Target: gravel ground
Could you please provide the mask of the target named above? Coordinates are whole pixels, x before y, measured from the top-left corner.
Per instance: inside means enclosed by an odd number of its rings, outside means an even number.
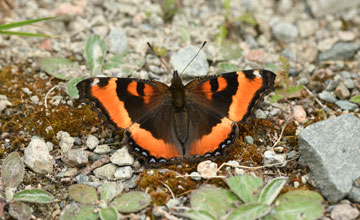
[[[235,174],[250,173],[269,179],[280,174],[289,177],[288,187],[318,190],[311,178],[311,168],[297,162],[299,145],[297,140],[302,130],[311,124],[351,112],[359,119],[359,105],[349,99],[360,94],[360,1],[343,0],[340,5],[335,0],[312,1],[290,0],[229,0],[227,5],[220,1],[201,1],[180,0],[167,9],[163,1],[117,0],[94,1],[90,0],[64,1],[51,0],[7,0],[0,4],[0,24],[44,17],[59,16],[55,19],[20,28],[21,31],[44,33],[58,37],[50,39],[0,35],[0,154],[3,159],[11,152],[19,151],[27,167],[24,181],[18,188],[41,188],[51,192],[59,201],[47,206],[34,206],[33,218],[58,219],[62,209],[72,201],[67,191],[68,186],[77,183],[85,183],[97,187],[106,180],[115,181],[128,191],[135,189],[149,192],[158,205],[163,206],[171,195],[166,187],[150,182],[153,175],[167,183],[178,181],[173,175],[168,175],[167,170],[172,170],[181,175],[199,173],[194,164],[172,165],[159,170],[146,169],[119,144],[123,135],[108,128],[89,107],[68,96],[65,90],[66,82],[44,72],[39,63],[41,57],[60,57],[67,58],[77,63],[76,71],[70,71],[73,77],[81,75],[90,75],[84,56],[85,43],[90,36],[96,34],[106,41],[107,49],[107,61],[117,54],[128,52],[119,67],[108,69],[100,74],[107,76],[153,79],[168,83],[172,76],[149,50],[147,43],[166,48],[166,60],[170,69],[181,69],[189,61],[188,57],[207,40],[207,44],[184,75],[186,80],[209,74],[222,73],[224,63],[242,69],[283,67],[280,57],[285,57],[288,63],[289,85],[303,85],[303,89],[295,93],[286,94],[286,98],[271,104],[268,97],[255,113],[249,124],[240,125],[240,137],[235,148],[226,159],[217,160],[218,165],[225,161],[234,160],[243,165],[250,166],[288,162],[286,166],[265,168],[254,171],[228,167],[216,174],[229,176]],[[335,201],[327,199],[323,219],[341,219],[341,211],[351,208],[354,214],[347,219],[355,218],[360,207],[358,198],[344,195]],[[179,206],[187,206],[186,197],[190,191],[208,183],[224,187],[223,183],[194,176],[178,182],[183,188],[175,187],[171,189],[181,200]],[[152,207],[139,213],[124,217],[142,219],[153,212]],[[89,172],[81,172],[97,162],[97,167],[89,168]],[[160,218],[165,213],[152,213]],[[280,78],[276,86],[284,86]],[[162,200],[155,196],[160,194],[164,196]],[[36,158],[41,158],[41,164],[36,162]]]

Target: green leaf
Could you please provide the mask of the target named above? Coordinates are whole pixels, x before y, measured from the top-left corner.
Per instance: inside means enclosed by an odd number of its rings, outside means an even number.
[[[83,204],[95,204],[98,199],[96,189],[88,185],[84,184],[74,184],[76,185],[71,185],[69,188],[69,193],[72,198],[76,201]]]
[[[230,63],[222,62],[221,64],[220,62],[218,66],[219,68],[222,72],[231,72],[239,70],[237,69],[239,68],[235,65]]]
[[[67,205],[63,211],[62,212],[60,218],[60,220],[97,220],[99,217],[98,213],[95,212],[96,207],[93,205],[84,206],[80,204],[74,203],[70,203],[72,204]]]
[[[261,188],[263,184],[262,180],[259,178],[247,175],[243,175],[245,176],[235,176],[228,178],[226,182],[230,188],[243,202],[247,203],[252,202],[256,202],[258,199],[260,192]]]
[[[303,89],[303,85],[299,84],[301,85],[295,86],[290,86],[286,91],[287,93],[292,94],[298,92],[299,92]]]
[[[15,194],[13,199],[16,201],[26,202],[33,203],[45,204],[54,202],[54,197],[50,193],[40,189],[30,189],[28,190],[24,190],[19,192]]]
[[[356,95],[358,96],[353,96],[350,100],[350,101],[355,103],[360,104],[360,95]]]
[[[241,202],[237,196],[238,195],[235,195],[232,191],[228,190],[222,189],[227,201],[228,205],[228,206],[231,210],[231,208],[236,208],[236,204],[241,203]]]
[[[201,210],[191,210],[187,211],[184,215],[186,217],[192,220],[216,220],[216,218],[212,216],[212,215],[205,211]]]
[[[86,78],[85,76],[79,76],[81,77],[77,77],[73,79],[69,80],[66,86],[66,91],[69,96],[76,99],[79,98],[79,95],[77,87],[76,88],[77,83],[78,83]]]
[[[4,30],[18,27],[25,26],[30,24],[35,23],[46,20],[48,20],[56,18],[57,17],[47,17],[45,18],[44,18],[28,20],[17,22],[6,24],[1,24],[0,26],[0,30]]]
[[[8,187],[15,188],[22,182],[24,178],[25,170],[23,162],[17,152],[12,152],[7,156],[3,162],[1,170],[1,176],[5,186]]]
[[[230,4],[231,0],[224,0],[223,3],[223,7],[225,10],[229,10],[230,8]]]
[[[281,177],[277,178],[275,178],[270,181],[263,189],[261,193],[259,198],[259,202],[263,203],[267,205],[271,205],[280,192],[282,188],[285,184],[287,180],[287,178]]]
[[[66,74],[70,68],[74,68],[75,63],[67,59],[59,57],[47,57],[45,58],[41,58],[40,61],[40,65],[43,70],[49,74],[56,77],[56,78],[64,80],[68,80],[72,78],[72,76],[67,74]]]
[[[14,219],[18,219],[22,220],[27,219],[31,219],[32,211],[31,207],[27,204],[22,202],[11,202],[9,205],[9,213]],[[2,215],[0,215],[0,217],[2,217]]]
[[[228,212],[229,208],[227,198],[223,190],[223,189],[218,188],[214,187],[206,186],[205,187],[201,187],[200,189],[193,192],[190,199],[190,202],[192,209],[197,210],[201,210],[205,211],[209,213],[217,219],[218,219],[223,216]]]
[[[147,207],[151,202],[151,197],[147,194],[143,192],[137,191],[133,191],[126,193],[115,199],[111,204],[114,208],[115,206],[119,212],[126,213],[130,213],[139,211]]]
[[[273,94],[275,95],[271,96],[270,101],[270,103],[275,103],[282,99],[284,96],[281,94]]]
[[[8,31],[0,31],[0,35],[14,35],[18,36],[33,37],[55,37],[53,36],[44,34],[32,33],[24,32]]]
[[[118,184],[115,182],[106,182],[108,183],[104,183],[104,184],[101,188],[101,199],[106,201],[109,202],[123,191],[123,184]]]
[[[254,220],[262,217],[269,213],[271,211],[271,207],[268,205],[263,204],[259,203],[248,203],[250,204],[245,204],[238,208],[234,211],[228,216],[227,220]]]
[[[120,54],[117,54],[115,55],[110,59],[109,60],[104,66],[104,70],[110,70],[108,69],[118,68],[122,63],[123,65],[123,58],[130,53],[127,51],[125,51]]]
[[[281,63],[281,67],[284,71],[288,73],[290,69],[290,66],[289,61],[286,57],[282,56],[281,57],[280,55],[279,60]]]
[[[98,74],[102,72],[102,66],[104,61],[106,50],[105,42],[97,35],[93,35],[87,40],[85,48],[85,57],[89,66],[90,72],[91,72],[93,76]]]
[[[298,219],[305,220],[312,220],[321,218],[323,215],[323,209],[321,204],[323,199],[320,194],[316,193],[316,192],[300,190],[291,191],[284,194],[279,197],[275,202],[276,205],[274,209],[275,213],[273,217],[278,220]]]
[[[227,34],[227,29],[225,25],[226,24],[222,24],[219,28],[217,34],[215,36],[215,41],[220,45],[224,45]]]
[[[166,48],[164,47],[159,47],[155,45],[152,45],[153,51],[155,54],[156,55],[160,57],[162,57],[166,56],[167,52]]]
[[[250,25],[254,26],[258,25],[258,23],[254,16],[250,13],[245,13],[245,14],[239,17],[238,20],[241,22],[243,22]]]
[[[119,214],[115,208],[113,207],[107,207],[109,208],[102,209],[100,210],[99,215],[101,219],[102,220],[118,220],[119,218]]]

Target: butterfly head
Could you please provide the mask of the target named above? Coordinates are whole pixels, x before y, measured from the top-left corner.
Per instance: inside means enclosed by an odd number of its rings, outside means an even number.
[[[182,82],[182,80],[178,72],[175,70],[173,73],[173,77],[171,81],[171,87],[176,88],[182,88],[184,86]]]

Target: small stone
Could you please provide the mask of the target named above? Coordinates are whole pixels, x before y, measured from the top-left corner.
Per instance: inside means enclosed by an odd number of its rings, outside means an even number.
[[[285,165],[285,158],[283,154],[278,154],[271,150],[269,150],[264,152],[264,165],[266,165],[282,163],[280,166],[283,165]]]
[[[101,179],[114,180],[115,180],[115,176],[114,175],[117,169],[117,166],[111,163],[104,165],[103,166],[98,168],[93,171],[96,177]]]
[[[80,167],[85,166],[88,162],[88,158],[89,152],[79,149],[71,149],[62,156],[62,161],[65,163],[75,167]]]
[[[267,117],[265,113],[265,112],[260,109],[257,109],[255,112],[255,117],[258,119],[266,119]]]
[[[355,86],[355,84],[353,80],[351,79],[345,79],[344,81],[344,85],[349,89],[353,89]]]
[[[48,147],[43,139],[35,136],[33,137],[32,137],[31,141],[24,151],[24,163],[35,172],[37,173],[44,174],[52,173],[53,171],[53,166],[54,162],[55,162],[53,158],[49,153]]]
[[[0,95],[0,114],[7,106],[11,106],[11,103],[10,103],[5,95]]]
[[[331,79],[328,81],[327,82],[326,90],[328,91],[332,91],[336,89],[335,88],[339,85],[339,80],[331,80]]]
[[[185,72],[181,75],[185,78],[192,78],[197,77],[204,76],[208,73],[209,67],[206,57],[206,55],[202,50],[198,55],[187,68]],[[174,53],[171,57],[171,58],[170,62],[174,69],[180,71],[180,72],[184,70],[184,69],[199,50],[200,49],[194,46],[188,46],[188,47],[180,49],[177,53]]]
[[[319,98],[322,100],[327,101],[325,102],[335,103],[337,100],[335,94],[332,93],[327,91],[323,91],[319,94]]]
[[[338,100],[340,101],[336,101],[335,104],[341,108],[342,110],[346,110],[353,111],[357,109],[358,108],[357,104],[355,104],[347,100]]]
[[[298,188],[300,185],[301,184],[297,181],[294,181],[293,186],[294,184],[294,188]]]
[[[351,41],[355,40],[356,34],[354,32],[348,31],[340,31],[337,33],[339,40],[344,41]]]
[[[196,181],[200,181],[201,179],[201,174],[198,172],[191,172],[190,174],[190,178]]]
[[[133,171],[131,167],[132,166],[123,166],[125,167],[121,167],[117,168],[114,175],[115,179],[119,180],[130,179],[133,173]]]
[[[62,131],[58,131],[56,135],[57,140],[59,140],[59,145],[61,149],[62,153],[63,154],[67,152],[73,147],[74,139],[74,138],[70,136],[67,132]]]
[[[32,92],[29,88],[25,87],[26,88],[22,88],[22,90],[25,94],[30,95],[32,94]]]
[[[284,22],[277,22],[279,23],[275,23],[271,28],[272,28],[272,32],[275,38],[280,41],[287,43],[289,43],[295,41],[298,36],[298,30],[296,26],[290,23]]]
[[[356,219],[360,214],[359,210],[357,208],[353,207],[349,204],[337,204],[339,205],[335,205],[335,206],[332,210],[330,215],[331,219],[336,220],[345,220]]]
[[[33,104],[38,104],[39,102],[39,97],[35,95],[33,96],[31,96],[30,99]]]
[[[197,170],[200,174],[202,178],[207,179],[213,178],[213,177],[217,175],[217,164],[209,160],[205,160],[207,161],[200,162],[197,167]]]
[[[301,77],[303,78],[300,78],[297,82],[302,85],[306,85],[310,82],[309,81],[306,77]]]
[[[53,150],[54,146],[55,145],[51,142],[47,141],[46,144],[48,148],[49,152]]]
[[[235,175],[236,175],[240,176],[245,174],[245,170],[240,168],[236,168],[234,169]]]
[[[81,138],[77,137],[74,137],[74,144],[80,146],[82,145],[82,141]]]
[[[294,61],[296,60],[296,56],[291,49],[287,48],[282,51],[282,55],[290,60]]]
[[[110,158],[111,162],[120,166],[131,165],[134,163],[134,159],[132,155],[130,155],[126,146],[123,147],[115,152]]]
[[[318,31],[319,24],[318,24],[317,20],[302,20],[302,19],[298,21],[298,26],[301,38],[302,37],[308,37],[314,35],[315,32]]]
[[[279,115],[281,113],[281,109],[277,108],[273,108],[270,112],[270,115],[273,116]]]
[[[101,154],[106,154],[111,152],[111,150],[110,146],[109,146],[105,144],[101,145],[99,145],[95,148],[94,153]]]
[[[93,150],[97,145],[98,147],[99,142],[98,138],[92,135],[89,135],[86,141],[86,146],[91,150]]]
[[[246,136],[245,135],[244,140],[247,144],[254,144],[254,139],[250,136]]]
[[[351,42],[340,42],[338,43],[337,43],[331,48],[320,53],[318,57],[319,62],[331,60],[346,60],[352,58],[356,52],[360,49],[360,44]]]
[[[278,147],[274,147],[274,151],[277,153],[283,153],[284,151],[284,147],[280,146],[276,146]]]
[[[75,179],[78,184],[82,184],[86,182],[89,182],[90,180],[90,179],[87,175],[83,174],[80,174],[76,176]]]
[[[350,97],[350,92],[346,86],[345,87],[344,83],[339,83],[339,84],[335,90],[335,92],[336,96],[340,98],[341,99],[346,99]]]
[[[166,204],[167,208],[170,209],[177,207],[181,204],[181,200],[178,198],[172,198],[174,199],[169,199],[169,200]]]
[[[340,73],[342,78],[345,79],[350,79],[351,77],[351,73],[347,71],[343,71]]]
[[[73,176],[77,174],[78,170],[79,169],[73,168],[68,168],[70,169],[66,169],[68,170],[64,172],[63,175],[65,177]]]
[[[111,52],[116,53],[121,53],[125,51],[127,47],[127,40],[126,33],[124,29],[117,27],[119,28],[115,28],[110,31],[108,38],[109,47],[108,47]]]
[[[258,45],[254,37],[253,36],[248,34],[248,35],[245,36],[245,40],[248,45],[250,49],[254,49],[258,48]]]
[[[299,105],[297,105],[293,107],[293,115],[295,120],[301,123],[303,123],[306,119],[306,113],[303,107]]]

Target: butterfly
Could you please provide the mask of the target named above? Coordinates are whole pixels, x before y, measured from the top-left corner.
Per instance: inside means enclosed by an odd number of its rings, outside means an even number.
[[[124,141],[128,146],[130,151],[143,160],[147,166],[156,166],[165,163],[178,163],[185,159],[190,161],[219,156],[231,145],[238,134],[238,122],[243,122],[251,115],[252,111],[258,102],[273,89],[275,74],[270,71],[262,69],[254,69],[207,76],[193,80],[185,85],[179,73],[174,71],[170,86],[158,81],[129,78],[97,77],[85,79],[77,84],[79,92],[79,100],[89,103],[96,107],[115,128],[124,129]]]

